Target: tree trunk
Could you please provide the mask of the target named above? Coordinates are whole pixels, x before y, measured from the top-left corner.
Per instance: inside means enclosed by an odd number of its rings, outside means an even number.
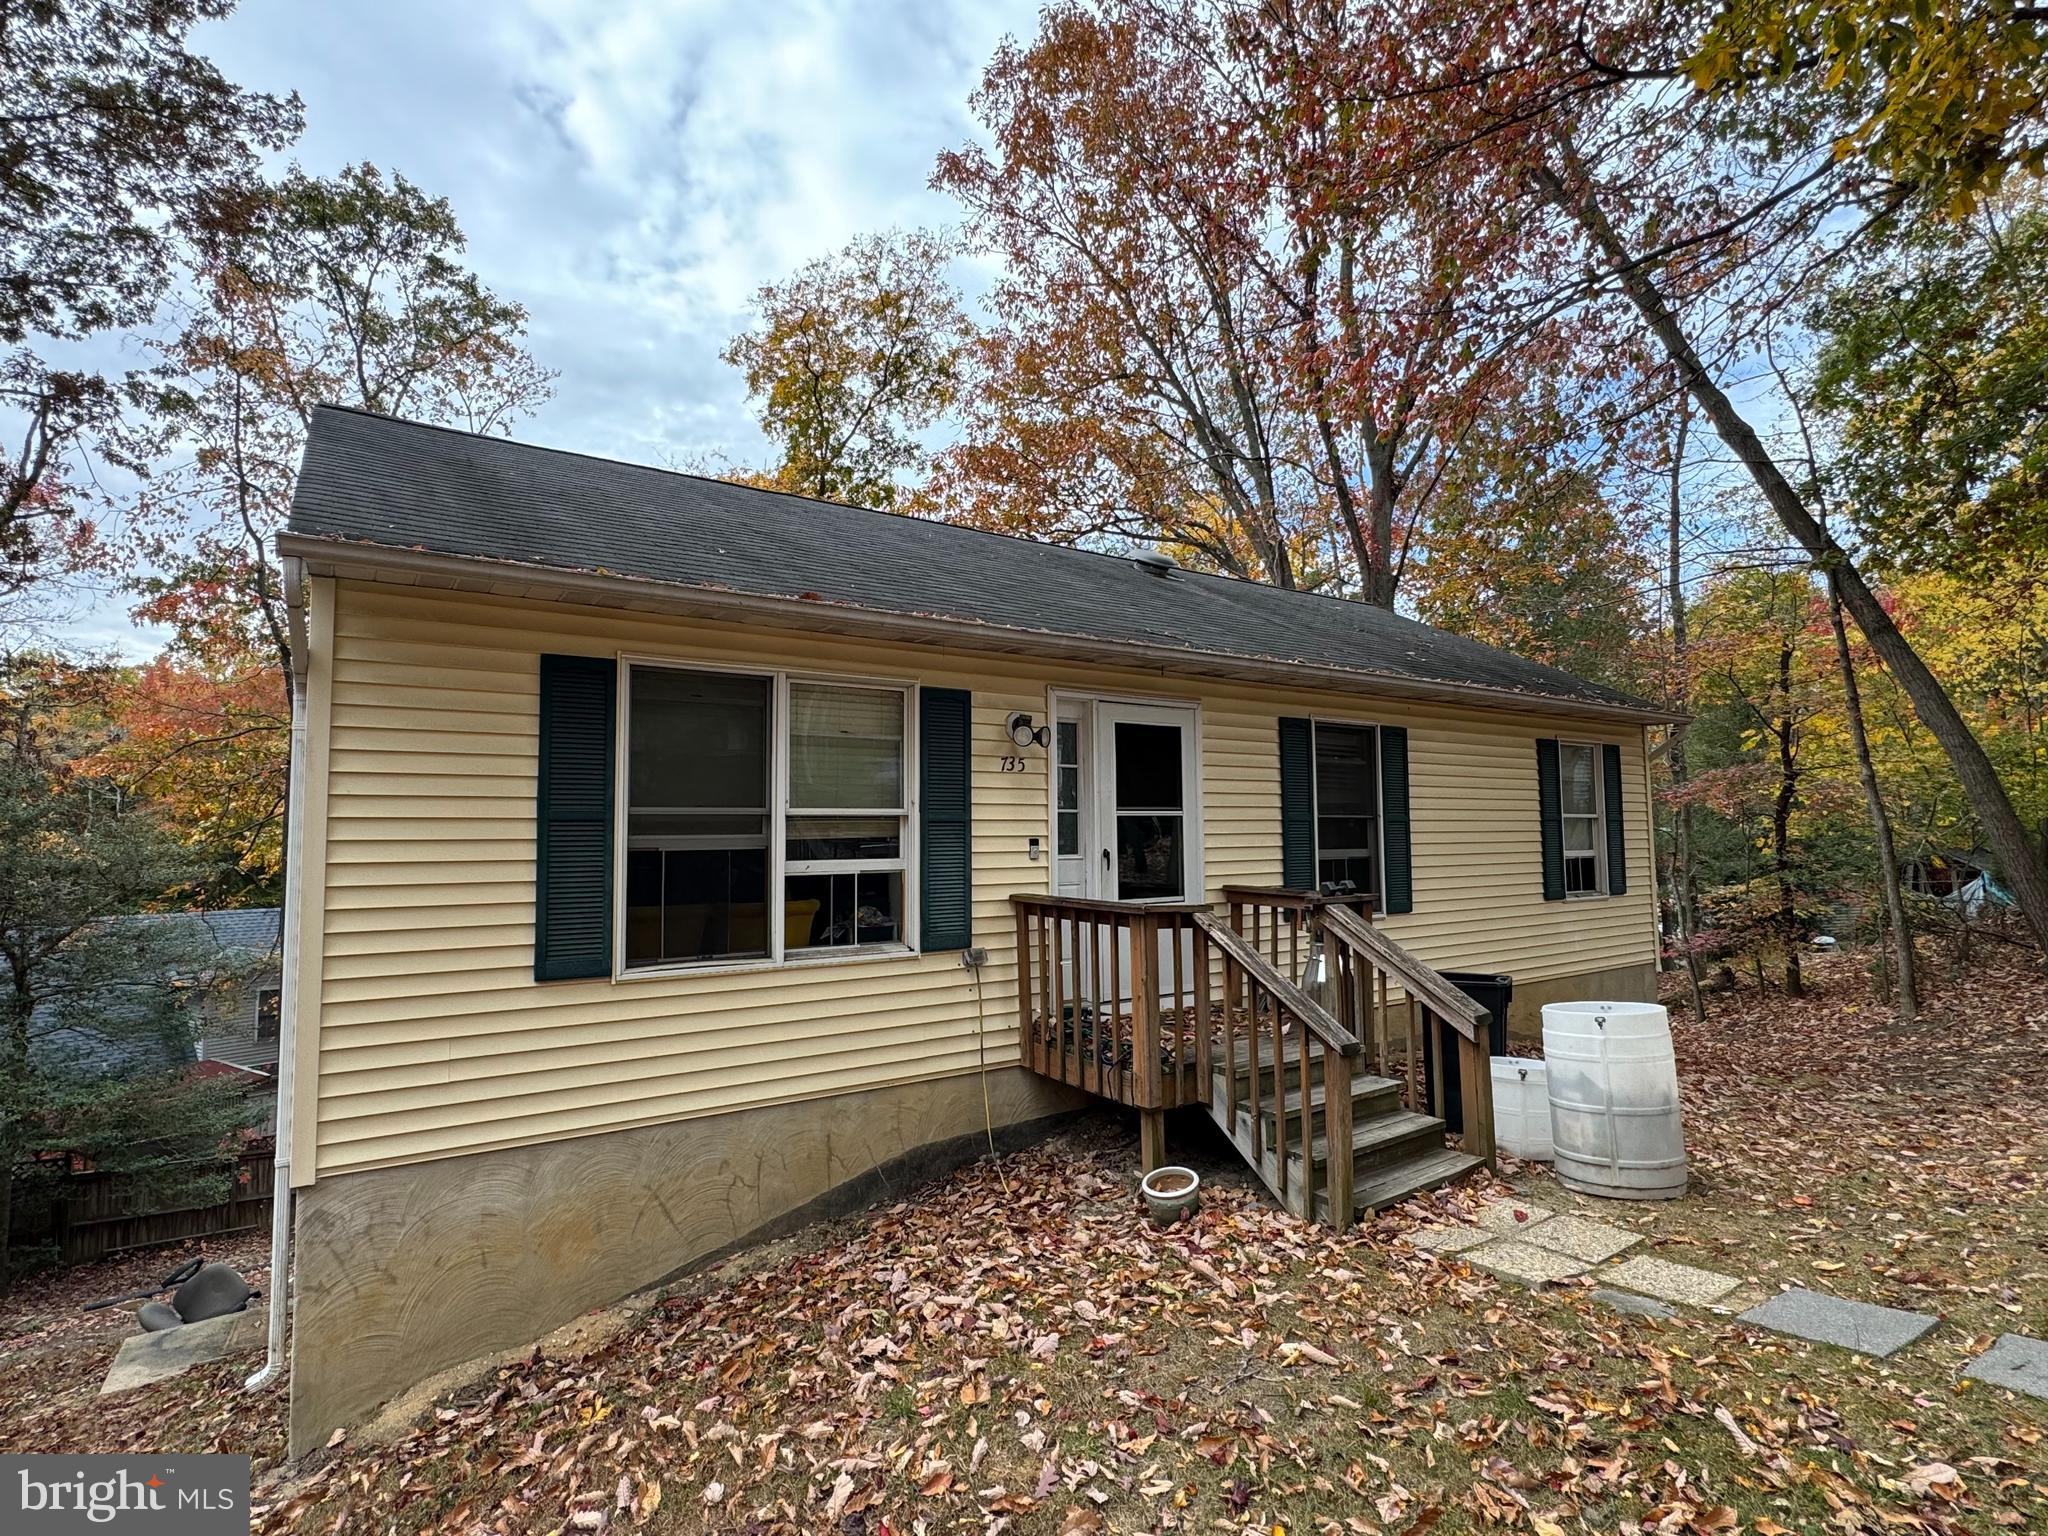
[[[1913,939],[1904,902],[1891,822],[1883,800],[1870,749],[1860,695],[1838,593],[1833,581],[1829,584],[1829,611],[1850,734],[1862,789],[1873,827],[1890,937],[1895,961],[1897,1019],[1902,1024],[1911,1024],[1918,1015],[1917,983]]]
[[[1777,688],[1780,714],[1771,731],[1777,740],[1780,778],[1773,805],[1772,842],[1774,873],[1778,896],[1777,924],[1785,947],[1784,960],[1785,991],[1790,998],[1804,996],[1799,944],[1801,936],[1793,878],[1789,831],[1791,813],[1796,800],[1798,772],[1794,744],[1795,730],[1792,695],[1793,645],[1789,637],[1782,641],[1778,663]]]
[[[1982,826],[2036,942],[2048,954],[2048,875],[1987,754],[1943,687],[1897,626],[1850,558],[1814,514],[1726,393],[1715,383],[1646,265],[1636,262],[1603,210],[1569,143],[1560,146],[1580,191],[1574,196],[1553,169],[1539,165],[1532,174],[1542,193],[1577,223],[1601,253],[1609,271],[1681,375],[1688,390],[1789,533],[1837,587],[1846,608],[1880,660],[1889,669],[1948,758],[1972,810]]]
[[[1672,726],[1667,741],[1667,762],[1678,801],[1674,818],[1672,881],[1675,910],[1694,1018],[1704,1023],[1707,1016],[1702,989],[1700,960],[1696,951],[1697,903],[1693,864],[1693,809],[1684,792],[1689,780],[1688,742],[1690,721],[1682,718]],[[1681,392],[1671,468],[1667,539],[1667,586],[1674,674],[1672,704],[1682,716],[1689,708],[1689,670],[1687,612],[1681,566],[1682,474],[1689,423],[1689,398]]]

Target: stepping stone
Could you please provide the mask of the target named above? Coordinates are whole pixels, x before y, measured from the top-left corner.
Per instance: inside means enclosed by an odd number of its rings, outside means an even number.
[[[182,1374],[188,1369],[240,1352],[261,1350],[266,1344],[268,1315],[265,1306],[253,1305],[246,1310],[169,1329],[132,1335],[123,1341],[100,1388],[100,1395],[121,1392]]]
[[[1667,1319],[1678,1316],[1676,1309],[1667,1303],[1644,1296],[1599,1287],[1591,1293],[1594,1299],[1618,1311],[1633,1315]]]
[[[1739,1320],[1789,1335],[1844,1348],[1869,1356],[1884,1358],[1915,1341],[1935,1327],[1938,1320],[1933,1316],[1836,1297],[1829,1294],[1797,1288],[1779,1293],[1740,1315]]]
[[[1469,1250],[1465,1256],[1471,1264],[1502,1277],[1533,1285],[1556,1282],[1572,1278],[1582,1273],[1586,1267],[1581,1261],[1526,1243],[1502,1239]]]
[[[1636,1234],[1577,1215],[1563,1214],[1541,1222],[1528,1231],[1525,1241],[1592,1264],[1601,1263],[1618,1255],[1641,1240]]]
[[[1420,1228],[1407,1235],[1410,1243],[1423,1250],[1439,1254],[1454,1254],[1492,1240],[1498,1235],[1483,1228],[1458,1225]]]
[[[1549,1218],[1553,1214],[1549,1208],[1518,1200],[1496,1200],[1487,1203],[1475,1213],[1474,1218],[1481,1226],[1498,1233],[1517,1233]]]
[[[1665,1301],[1707,1307],[1736,1287],[1737,1278],[1644,1255],[1639,1255],[1601,1272],[1600,1278],[1611,1285],[1653,1296]]]
[[[2019,1334],[2008,1333],[2000,1337],[1991,1348],[1976,1358],[1962,1374],[1967,1378],[1979,1380],[2039,1399],[2048,1400],[2048,1343]]]

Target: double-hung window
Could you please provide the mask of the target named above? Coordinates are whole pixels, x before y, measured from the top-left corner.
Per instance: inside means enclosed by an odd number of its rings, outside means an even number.
[[[1605,891],[1603,863],[1604,813],[1598,748],[1592,744],[1560,742],[1558,746],[1562,838],[1566,895],[1598,895]]]
[[[785,947],[789,950],[820,950],[902,942],[907,811],[905,759],[906,694],[904,690],[794,681],[788,683],[787,819],[785,833]]]
[[[906,941],[908,817],[905,689],[632,663],[627,669],[625,776],[623,965],[629,970],[700,963],[744,962]]]
[[[1360,894],[1377,894],[1378,869],[1379,793],[1377,766],[1377,734],[1374,727],[1316,721],[1314,727],[1317,880],[1322,889],[1349,887]]]

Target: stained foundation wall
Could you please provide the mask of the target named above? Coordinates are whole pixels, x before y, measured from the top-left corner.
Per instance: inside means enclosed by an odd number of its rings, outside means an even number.
[[[592,1307],[608,1304],[741,1240],[891,1194],[985,1149],[983,1082],[972,1074],[327,1178],[300,1192],[297,1211],[290,1442],[295,1458],[438,1370],[534,1340]],[[987,1077],[989,1116],[1003,1142],[1027,1140],[1081,1102],[1059,1086],[1012,1067],[992,1070]]]
[[[1657,999],[1655,963],[1648,960],[1564,977],[1517,980],[1509,1012],[1509,1036],[1516,1045],[1540,1043],[1542,1032],[1541,1009],[1545,1004],[1572,1001],[1607,1000],[1653,1002]]]

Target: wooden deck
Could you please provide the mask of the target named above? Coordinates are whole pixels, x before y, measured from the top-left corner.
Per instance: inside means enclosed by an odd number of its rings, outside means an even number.
[[[1369,906],[1291,892],[1231,887],[1225,891],[1229,922],[1202,905],[1157,905],[1030,896],[1014,897],[1020,960],[1019,1029],[1025,1063],[1039,1074],[1140,1111],[1142,1161],[1148,1171],[1164,1162],[1164,1111],[1201,1103],[1287,1208],[1337,1226],[1493,1159],[1492,1104],[1482,1009],[1371,927]],[[1450,1148],[1428,1098],[1427,1034],[1439,1017],[1456,1029],[1466,1128],[1461,1148]],[[1320,945],[1323,977],[1312,996],[1292,979]]]

